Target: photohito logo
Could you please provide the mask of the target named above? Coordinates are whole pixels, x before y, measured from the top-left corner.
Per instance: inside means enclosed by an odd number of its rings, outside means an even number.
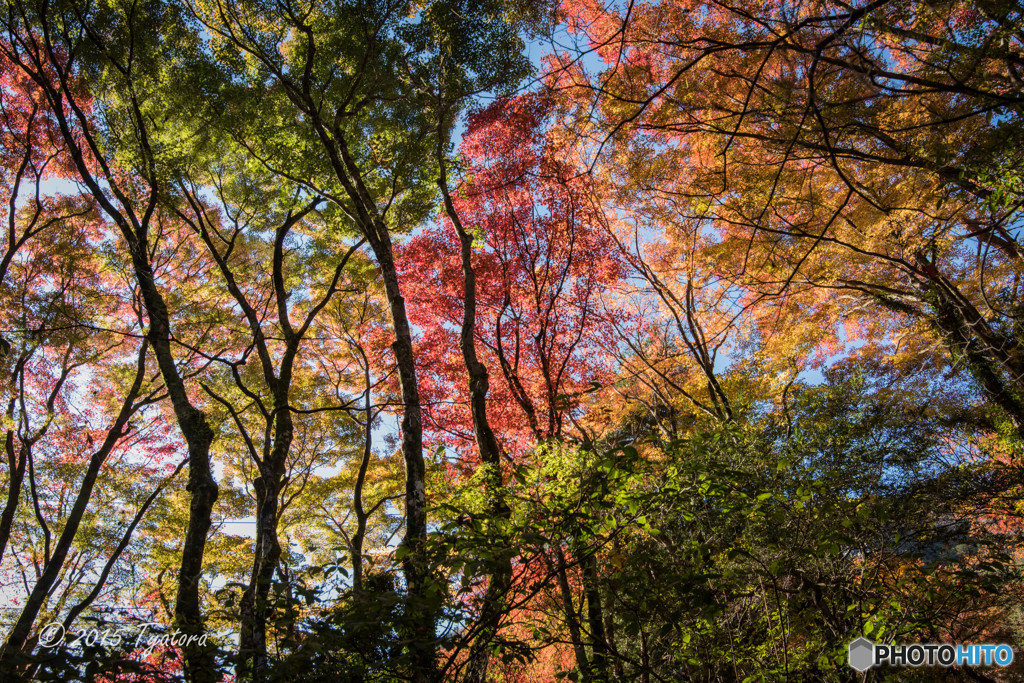
[[[958,665],[967,665],[975,667],[1008,666],[1014,661],[1014,650],[1008,645],[978,644],[972,645],[954,644],[920,644],[898,645],[876,644],[862,636],[848,644],[848,664],[857,671],[862,672],[874,666],[935,666],[948,667]]]

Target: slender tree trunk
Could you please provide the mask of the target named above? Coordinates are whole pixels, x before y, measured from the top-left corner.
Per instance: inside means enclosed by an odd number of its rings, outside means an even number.
[[[262,680],[268,664],[267,655],[266,633],[269,609],[267,604],[271,586],[281,555],[281,549],[277,527],[279,502],[287,460],[294,433],[294,426],[285,396],[279,397],[275,423],[275,436],[270,455],[261,468],[261,475],[254,483],[257,502],[257,536],[254,551],[254,560],[250,583],[242,598],[241,610],[240,659],[240,675],[247,671],[247,662],[251,657],[254,680]]]
[[[407,549],[401,561],[407,584],[406,618],[411,628],[408,638],[412,656],[413,680],[417,682],[433,680],[436,668],[435,633],[435,606],[427,591],[430,581],[429,565],[425,552],[427,525],[425,483],[425,464],[422,452],[422,427],[421,406],[415,370],[411,333],[403,297],[400,292],[390,241],[386,239],[379,252],[375,251],[384,281],[395,337],[392,347],[398,369],[404,412],[402,422],[402,450],[405,466],[406,533],[401,546]]]
[[[401,561],[407,589],[404,636],[410,650],[414,683],[430,681],[436,678],[436,599],[430,596],[428,589],[431,582],[429,562],[426,553],[427,525],[425,482],[425,463],[422,450],[422,411],[416,372],[410,324],[401,291],[389,232],[350,152],[343,132],[337,125],[331,126],[321,119],[319,106],[306,94],[305,108],[330,160],[336,176],[352,203],[353,207],[341,206],[347,212],[355,211],[352,216],[371,248],[383,281],[394,338],[392,349],[396,363],[403,407],[401,448],[405,469],[405,516],[406,532],[401,545],[403,552]]]
[[[14,430],[7,430],[5,441],[5,451],[7,456],[9,473],[8,480],[7,500],[0,518],[0,560],[2,558],[10,538],[12,528],[27,465],[27,449],[23,447],[16,450],[14,446]]]
[[[31,454],[31,447],[48,431],[49,419],[36,434],[26,438],[15,429],[7,429],[4,441],[4,450],[7,457],[9,472],[7,500],[3,511],[0,515],[0,560],[2,560],[9,542],[15,515],[19,503],[21,490]],[[54,409],[54,402],[69,374],[70,369],[66,367],[62,370],[60,377],[51,390],[47,403],[47,413],[52,416]],[[12,378],[12,385],[18,383],[18,378],[24,378],[24,368],[32,354],[23,352],[16,363]],[[5,416],[12,424],[17,422],[15,415],[19,399],[13,396],[9,401]],[[15,450],[15,438],[20,442]],[[24,395],[20,400],[24,404]]]
[[[596,555],[592,553],[587,557],[581,558],[581,565],[585,595],[587,603],[588,627],[590,634],[592,650],[592,669],[593,675],[597,681],[608,681],[608,649],[604,625],[603,609],[599,586]]]
[[[364,417],[364,437],[363,450],[353,493],[354,509],[356,516],[357,528],[351,539],[351,543],[353,570],[353,590],[356,595],[361,595],[363,587],[363,548],[368,520],[368,515],[364,507],[363,496],[366,475],[372,453],[372,427],[373,419],[370,365],[367,357],[360,346],[358,350],[362,357],[364,365],[365,396]]]
[[[572,590],[569,584],[565,557],[561,547],[556,547],[557,563],[556,569],[557,579],[563,604],[563,610],[566,622],[578,667],[584,682],[589,683],[592,679],[590,663],[588,659],[578,620],[573,598]]]
[[[240,679],[251,671],[255,680],[260,680],[266,671],[267,663],[266,632],[268,611],[267,599],[280,556],[280,547],[276,526],[277,509],[280,491],[280,481],[275,478],[272,472],[266,472],[254,481],[257,505],[256,521],[257,529],[253,565],[249,584],[242,597],[241,606],[239,657],[240,662],[237,672]]]
[[[215,661],[212,648],[205,646],[205,632],[199,595],[199,587],[207,538],[212,522],[212,510],[218,496],[218,487],[212,475],[209,456],[209,449],[214,436],[202,412],[194,409],[188,411],[181,429],[187,436],[190,467],[187,489],[191,496],[188,525],[183,546],[174,611],[175,624],[187,635],[196,635],[195,644],[185,647],[186,673],[188,680],[200,682],[221,680],[214,669]]]
[[[489,380],[487,367],[478,359],[475,342],[476,300],[476,281],[472,258],[472,236],[466,232],[453,203],[447,182],[447,170],[443,151],[439,142],[437,157],[440,173],[438,184],[441,190],[446,212],[459,238],[464,284],[464,315],[460,335],[460,345],[467,373],[473,429],[482,464],[486,469],[486,491],[492,528],[502,533],[509,510],[504,498],[499,444],[489,423],[486,408]],[[499,548],[488,582],[478,622],[481,627],[470,648],[468,668],[464,679],[468,683],[485,683],[490,659],[489,646],[497,634],[512,576],[511,558],[504,548]]]
[[[206,542],[212,522],[212,510],[218,496],[218,486],[213,477],[209,453],[214,436],[204,413],[191,403],[171,351],[169,317],[165,302],[154,284],[153,274],[146,256],[147,240],[139,239],[131,245],[134,265],[150,324],[147,336],[158,362],[180,428],[187,443],[189,458],[189,478],[187,489],[191,495],[188,525],[183,546],[174,611],[175,625],[187,636],[184,650],[187,679],[199,683],[219,680],[213,648],[206,642],[199,592]],[[139,231],[144,238],[145,227]],[[117,214],[115,220],[124,218]]]

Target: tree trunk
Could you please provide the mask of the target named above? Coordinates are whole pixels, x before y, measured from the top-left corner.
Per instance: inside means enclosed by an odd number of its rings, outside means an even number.
[[[571,641],[579,670],[584,683],[589,683],[592,679],[590,664],[587,656],[577,617],[571,588],[568,581],[567,569],[564,554],[561,547],[556,547],[557,561],[556,573],[562,599],[566,625],[569,631]]]
[[[187,489],[191,495],[189,520],[183,547],[174,612],[175,625],[187,636],[184,650],[187,679],[199,683],[219,681],[213,650],[206,642],[199,593],[205,547],[212,520],[212,510],[218,496],[218,486],[213,477],[209,454],[214,434],[207,421],[205,413],[194,407],[189,398],[171,350],[169,317],[165,303],[154,283],[153,274],[146,256],[147,240],[141,239],[131,245],[134,265],[150,324],[147,336],[158,362],[178,422],[187,444],[189,457],[189,478]],[[143,226],[139,231],[144,238],[145,230]]]
[[[435,645],[435,618],[436,608],[428,594],[430,579],[429,565],[425,550],[427,527],[425,483],[425,464],[422,452],[422,426],[421,407],[416,376],[410,328],[404,302],[399,287],[389,239],[385,239],[379,251],[375,251],[384,281],[395,337],[392,347],[398,369],[404,412],[402,422],[402,451],[405,467],[406,533],[401,545],[406,549],[402,559],[403,572],[406,578],[408,592],[405,615],[410,628],[407,637],[412,657],[413,681],[431,681],[436,668]]]
[[[412,679],[415,683],[430,681],[436,677],[436,600],[427,593],[431,582],[429,562],[426,553],[427,524],[425,482],[425,463],[422,451],[422,412],[416,373],[410,324],[401,291],[389,232],[350,152],[343,132],[336,124],[332,127],[325,123],[315,102],[308,100],[305,107],[315,131],[328,155],[334,173],[352,203],[352,207],[341,206],[346,212],[355,211],[351,215],[369,244],[380,270],[395,338],[391,346],[397,367],[403,407],[401,448],[405,469],[406,532],[400,547],[402,552],[401,560],[407,588],[403,634],[411,653]]]
[[[604,625],[603,609],[599,587],[596,556],[592,553],[587,557],[581,558],[581,565],[584,590],[587,603],[588,626],[590,633],[592,652],[592,670],[595,681],[608,681],[608,649]]]
[[[21,489],[27,465],[27,450],[23,447],[15,451],[13,430],[7,430],[5,442],[5,449],[7,456],[9,473],[7,497],[7,501],[0,517],[0,558],[1,560],[9,541],[14,518],[19,501]]]
[[[472,236],[466,232],[453,203],[447,182],[447,170],[442,147],[438,146],[437,155],[440,174],[438,184],[442,193],[445,209],[459,238],[462,268],[464,277],[464,315],[460,335],[460,345],[467,373],[473,429],[482,464],[486,469],[486,491],[492,528],[501,533],[510,512],[504,499],[500,447],[488,420],[486,409],[489,380],[487,368],[478,358],[475,343],[476,295],[475,271],[472,262]],[[500,547],[489,577],[478,623],[480,628],[472,643],[465,681],[469,683],[485,683],[490,657],[489,646],[497,634],[512,576],[511,558],[505,548]]]
[[[1024,441],[1024,371],[1016,357],[1019,352],[1019,340],[998,338],[976,308],[941,279],[927,281],[924,287],[924,297],[932,309],[931,323],[950,348],[955,361],[962,362],[973,375],[985,391],[991,401],[1003,410],[1020,438]]]
[[[268,662],[267,657],[266,634],[268,615],[268,597],[281,554],[277,525],[279,498],[281,493],[287,458],[294,435],[294,426],[287,404],[287,395],[278,399],[278,411],[275,418],[275,437],[270,456],[261,467],[261,475],[254,483],[257,502],[257,536],[255,545],[253,566],[250,583],[242,598],[239,658],[239,676],[246,672],[248,662],[251,657],[254,680],[261,680],[266,672]]]

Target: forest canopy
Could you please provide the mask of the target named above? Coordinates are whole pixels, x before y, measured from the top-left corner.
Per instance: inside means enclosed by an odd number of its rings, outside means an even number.
[[[6,0],[0,21],[0,681],[585,681],[1012,681],[1024,667],[960,660],[950,667],[852,667],[850,642],[1024,645],[1024,98],[1024,4],[991,0],[605,0]]]

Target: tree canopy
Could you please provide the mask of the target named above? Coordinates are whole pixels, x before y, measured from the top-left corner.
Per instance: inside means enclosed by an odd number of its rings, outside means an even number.
[[[0,12],[0,604],[0,680],[219,681],[707,681],[1016,680],[1023,665],[852,669],[849,642],[1024,645],[1024,250],[1019,241],[1024,203],[1024,6],[985,0],[848,2],[439,0],[9,0]]]

